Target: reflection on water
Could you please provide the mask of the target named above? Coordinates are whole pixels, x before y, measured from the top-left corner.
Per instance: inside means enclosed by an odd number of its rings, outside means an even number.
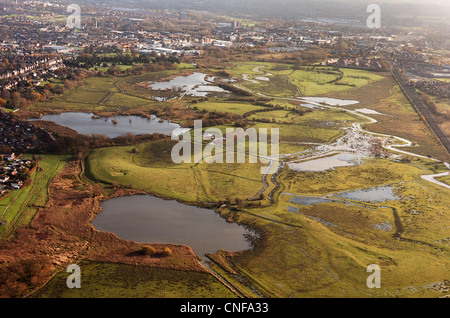
[[[217,86],[210,85],[213,79],[207,79],[208,75],[203,73],[196,72],[192,74],[187,76],[179,76],[172,79],[168,81],[160,82],[150,82],[147,86],[153,90],[169,90],[173,89],[182,92],[185,94],[194,96],[199,97],[205,97],[209,93],[213,92],[220,93],[227,92],[227,91]]]
[[[395,195],[393,191],[393,187],[385,186],[381,186],[379,187],[375,187],[366,189],[362,189],[351,191],[344,192],[336,195],[336,197],[354,200],[366,202],[381,202],[393,200],[397,200],[400,198]]]
[[[359,101],[353,100],[345,100],[333,98],[323,97],[301,97],[301,101],[302,100],[309,102],[318,103],[322,103],[331,106],[345,106],[354,105],[359,103]]]
[[[76,131],[80,134],[85,134],[89,135],[94,134],[106,135],[112,138],[120,136],[128,133],[132,133],[136,135],[143,134],[151,134],[158,133],[166,135],[171,135],[172,131],[180,127],[179,125],[166,120],[162,120],[153,115],[150,119],[134,115],[126,116],[118,116],[107,118],[103,118],[93,119],[93,113],[71,112],[64,112],[66,113],[45,115],[39,120],[51,121],[61,126],[68,127]]]
[[[245,228],[234,223],[229,223],[212,210],[183,204],[176,201],[165,200],[148,195],[138,195],[111,199],[102,203],[103,211],[93,220],[93,226],[100,231],[112,232],[124,239],[145,243],[165,243],[187,245],[193,248],[196,254],[203,256],[207,253],[214,253],[220,249],[235,252],[250,249],[252,244],[245,237],[255,234]]]

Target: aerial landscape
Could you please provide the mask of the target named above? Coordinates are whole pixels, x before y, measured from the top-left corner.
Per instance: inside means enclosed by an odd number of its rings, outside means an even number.
[[[108,0],[56,0],[40,1],[0,0],[0,298],[172,298],[176,299],[363,298],[450,298],[450,3],[444,1],[387,0],[378,2],[349,0],[216,1]],[[222,307],[227,312],[267,312],[260,302],[257,307]],[[200,312],[205,308],[182,306],[180,312]]]

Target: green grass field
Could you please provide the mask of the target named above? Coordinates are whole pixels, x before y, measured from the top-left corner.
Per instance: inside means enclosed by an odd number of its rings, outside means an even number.
[[[358,116],[356,116],[344,111],[332,109],[325,110],[315,110],[307,113],[301,116],[286,110],[278,110],[263,112],[259,112],[252,115],[247,119],[252,120],[263,120],[274,121],[278,123],[283,123],[299,125],[317,125],[318,127],[333,124],[339,124],[364,121],[364,119]]]
[[[438,181],[443,182],[449,185],[450,185],[450,176],[447,176],[443,177],[437,178]]]
[[[247,103],[225,102],[212,102],[209,101],[195,104],[191,107],[196,107],[201,110],[205,110],[211,112],[219,112],[237,114],[242,115],[248,112],[255,110],[263,109],[264,107],[254,105]]]
[[[35,109],[52,109],[86,111],[86,112],[97,111],[125,111],[140,107],[151,107],[154,101],[122,93],[121,89],[116,86],[116,79],[112,77],[93,77],[85,80],[84,85],[80,86],[65,93],[64,95],[57,97],[52,101],[46,101],[37,103],[32,107]]]
[[[31,296],[31,298],[236,298],[234,294],[211,275],[206,273],[180,271],[168,269],[162,269],[143,266],[86,262],[81,262],[80,266],[82,274],[81,279],[81,289],[68,289],[66,283],[68,275],[64,270],[59,273],[43,288]]]
[[[290,65],[270,63],[253,63],[241,63],[229,70],[233,75],[241,77],[247,75],[249,80],[243,80],[241,84],[250,89],[267,95],[280,97],[309,96],[315,96],[329,93],[349,90],[362,87],[382,79],[384,77],[373,72],[343,68],[338,70],[330,67],[316,66],[312,67],[308,66],[300,70],[294,70]],[[258,81],[258,76],[265,76],[271,81]]]
[[[0,226],[0,234],[2,239],[11,234],[12,234],[17,227],[29,225],[40,207],[45,206],[48,200],[48,194],[47,189],[50,182],[65,165],[69,157],[64,156],[50,155],[38,155],[43,160],[38,160],[39,171],[35,171],[32,177],[33,183],[28,187],[18,190],[11,191],[11,195],[0,201],[0,213],[7,222],[6,226]]]
[[[261,128],[266,128],[269,132],[273,128],[278,128],[280,135],[280,142],[318,142],[329,143],[335,140],[342,135],[341,126],[321,127],[315,124],[307,125],[309,124],[301,125],[295,125],[280,123],[254,123],[253,127],[258,130]]]
[[[154,194],[189,202],[214,202],[228,198],[245,198],[254,196],[263,185],[260,172],[261,164],[212,164],[202,163],[197,165],[193,163],[173,164],[170,155],[173,144],[166,142],[156,142],[135,146],[104,148],[93,150],[86,163],[86,173],[88,178],[109,183],[116,182],[121,185],[125,186],[129,185],[136,189],[142,190]],[[132,148],[137,148],[137,155],[131,152]],[[155,180],[162,180],[156,183]],[[166,152],[161,154],[162,150]]]

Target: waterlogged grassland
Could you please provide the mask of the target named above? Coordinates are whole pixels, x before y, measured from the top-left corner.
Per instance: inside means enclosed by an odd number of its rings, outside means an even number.
[[[281,175],[286,193],[318,195],[328,195],[344,191],[387,185],[392,186],[396,195],[402,199],[376,204],[362,204],[370,209],[375,206],[387,206],[396,208],[404,227],[403,237],[426,242],[432,244],[446,238],[448,234],[448,227],[450,223],[448,216],[450,212],[450,200],[447,189],[429,182],[422,179],[422,175],[439,172],[443,166],[421,160],[416,160],[409,164],[400,163],[378,159],[374,159],[363,162],[361,166],[338,168],[337,170],[318,173],[286,171]],[[318,211],[311,215],[320,215],[324,211]],[[332,223],[334,218],[332,214],[330,219]],[[446,246],[444,241],[441,246]]]
[[[47,189],[50,182],[65,165],[68,159],[68,156],[46,155],[38,155],[42,159],[37,161],[39,168],[32,174],[32,184],[25,188],[18,190],[11,191],[11,195],[0,201],[0,215],[8,223],[4,226],[0,226],[0,239],[13,233],[17,227],[29,225],[40,207],[44,206],[48,200],[48,193]],[[29,156],[23,155],[26,159]]]
[[[386,184],[405,182],[420,178],[420,175],[430,173],[429,171],[420,168],[391,161],[386,161],[374,159],[362,160],[364,164],[325,172],[298,172],[291,170],[283,172],[282,177],[286,186],[286,192],[299,194],[318,195],[322,195],[359,188],[371,187]]]
[[[142,75],[130,76],[117,79],[117,83],[126,94],[147,100],[154,101],[154,96],[165,97],[164,93],[157,93],[149,89],[146,85],[149,82],[165,81],[167,78],[171,78],[180,75],[185,72],[193,72],[190,67],[186,68],[183,64],[182,67],[178,69],[174,70],[169,70],[147,73]],[[152,105],[156,108],[163,106],[166,103],[155,103]],[[171,91],[166,97],[174,97]]]
[[[243,78],[242,85],[254,91],[272,96],[282,97],[314,96],[326,94],[332,92],[339,92],[359,88],[383,79],[383,76],[370,71],[347,69],[338,69],[330,67],[317,66],[313,67],[308,66],[298,70],[293,69],[291,65],[270,63],[252,63],[238,64],[235,68],[231,68],[230,71],[233,75]],[[257,79],[260,76],[265,76],[266,80]]]
[[[80,263],[82,274],[82,289],[68,289],[66,282],[68,275],[64,270],[59,273],[44,287],[33,295],[32,298],[236,298],[233,293],[212,276],[206,273],[190,272],[130,265],[86,262]]]
[[[412,147],[401,148],[404,150],[427,156],[429,155],[435,158],[445,161],[450,161],[450,156],[434,134],[430,130],[406,98],[395,81],[391,76],[386,76],[385,78],[370,85],[347,92],[341,92],[337,94],[327,94],[327,96],[345,99],[351,99],[358,100],[360,104],[345,107],[349,109],[368,108],[376,111],[384,115],[370,115],[377,119],[378,123],[364,126],[370,131],[397,136],[408,139],[416,144]]]
[[[254,251],[247,251],[232,261],[234,268],[238,269],[241,275],[268,297],[434,297],[443,295],[425,287],[428,283],[443,281],[446,277],[447,270],[441,261],[449,256],[448,252],[438,254],[434,249],[396,240],[388,234],[370,227],[371,219],[360,225],[360,221],[375,214],[374,223],[377,219],[390,220],[387,214],[385,219],[374,210],[372,215],[361,215],[357,209],[334,207],[343,217],[344,222],[337,225],[346,228],[333,231],[333,229],[315,220],[299,214],[286,213],[285,207],[283,205],[272,208],[266,216],[263,209],[252,209],[252,221],[265,230],[265,239],[262,247]],[[369,264],[379,264],[382,272],[382,289],[368,289],[366,283],[368,275],[366,269]],[[339,231],[345,231],[349,237],[340,235]],[[267,223],[267,218],[271,218],[273,222]],[[355,238],[360,233],[365,236]]]
[[[365,188],[378,185],[392,185],[396,195],[401,199],[374,204],[354,201],[349,204],[328,202],[309,206],[303,206],[290,202],[291,195],[276,196],[274,206],[246,210],[239,214],[239,219],[256,226],[264,232],[263,239],[254,251],[247,251],[230,260],[230,265],[267,297],[371,297],[435,297],[445,295],[426,287],[432,283],[447,280],[448,266],[444,260],[450,257],[449,245],[445,240],[448,236],[450,198],[445,195],[447,190],[420,179],[420,174],[433,173],[441,168],[419,160],[410,164],[402,164],[380,159],[366,162],[362,167],[371,171],[373,176],[380,176],[378,181],[364,174],[358,179],[358,167],[339,168],[335,171],[316,173],[302,173],[285,170],[277,179],[281,184],[281,192],[290,193],[322,195],[345,190]],[[369,274],[365,270],[369,264],[379,264],[382,272],[382,289],[367,289],[366,280]],[[396,209],[403,230],[402,237],[412,241],[400,241],[392,236],[398,229],[392,207]],[[344,176],[329,186],[320,187],[338,175]],[[391,229],[382,230],[373,225],[391,224]]]

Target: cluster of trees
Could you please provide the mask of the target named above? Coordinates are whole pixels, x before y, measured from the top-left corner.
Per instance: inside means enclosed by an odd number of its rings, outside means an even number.
[[[115,65],[110,66],[106,72],[107,75],[123,75],[127,76],[134,75],[140,75],[151,72],[158,72],[168,70],[173,70],[177,69],[177,64],[170,62],[158,62],[160,63],[145,64],[139,65],[135,65],[131,68],[123,69],[119,66]],[[103,71],[99,71],[99,76],[105,75]]]
[[[214,112],[202,111],[203,115],[202,119],[204,128],[205,127],[209,127],[216,126],[220,125],[233,124],[239,127],[244,127],[248,124],[247,123],[242,115],[236,114],[227,113],[219,112]]]
[[[57,137],[57,143],[51,146],[49,150],[50,153],[67,154],[71,154],[75,156],[75,159],[81,159],[90,149],[95,148],[117,146],[134,145],[151,141],[166,139],[164,140],[171,140],[168,136],[160,134],[144,135],[135,135],[131,133],[127,133],[127,134],[113,138],[111,138],[106,135],[97,134],[87,135],[78,135],[75,137]]]
[[[229,91],[237,95],[244,96],[252,96],[252,94],[251,92],[234,86],[235,85],[231,85],[224,83],[220,83],[218,86],[225,90]]]
[[[266,57],[261,61],[270,62],[290,64],[294,65],[294,68],[299,69],[305,65],[312,65],[312,64],[324,61],[328,56],[327,51],[321,48],[317,47],[313,47],[312,49],[305,51],[291,53],[287,53],[278,55],[271,55],[270,57]]]
[[[65,65],[76,68],[92,69],[97,70],[101,67],[104,68],[108,67],[107,73],[111,75],[116,75],[121,72],[126,73],[128,69],[123,71],[120,65],[130,66],[134,65],[135,73],[139,69],[147,71],[146,67],[151,69],[151,65],[155,64],[160,67],[162,66],[167,67],[180,62],[179,57],[172,55],[158,55],[155,51],[148,54],[141,55],[132,49],[132,52],[128,54],[120,53],[105,54],[93,53],[86,53],[82,54],[75,59],[66,61]]]
[[[45,283],[52,271],[52,265],[48,258],[42,257],[38,257],[33,259],[21,259],[13,262],[6,266],[0,268],[0,298],[10,298],[19,297],[25,294],[28,290],[36,288]]]
[[[450,113],[448,113],[440,112],[440,111],[436,104],[430,96],[426,94],[421,92],[419,96],[422,101],[433,114],[440,117],[444,118],[446,120],[450,120]]]
[[[2,90],[0,93],[0,106],[13,109],[21,109],[26,107],[31,104],[31,98],[40,98],[40,95],[36,94],[31,95],[31,92],[29,92],[23,89],[22,89],[11,92],[7,90]],[[29,95],[30,99],[27,99],[25,96]]]
[[[11,91],[3,89],[0,93],[0,106],[12,109],[24,109],[34,103],[52,98],[56,95],[61,95],[66,91],[83,84],[84,79],[97,75],[96,72],[94,72],[82,69],[71,69],[63,82],[59,84],[48,83],[42,86],[33,87],[31,86],[20,86],[15,91]]]

